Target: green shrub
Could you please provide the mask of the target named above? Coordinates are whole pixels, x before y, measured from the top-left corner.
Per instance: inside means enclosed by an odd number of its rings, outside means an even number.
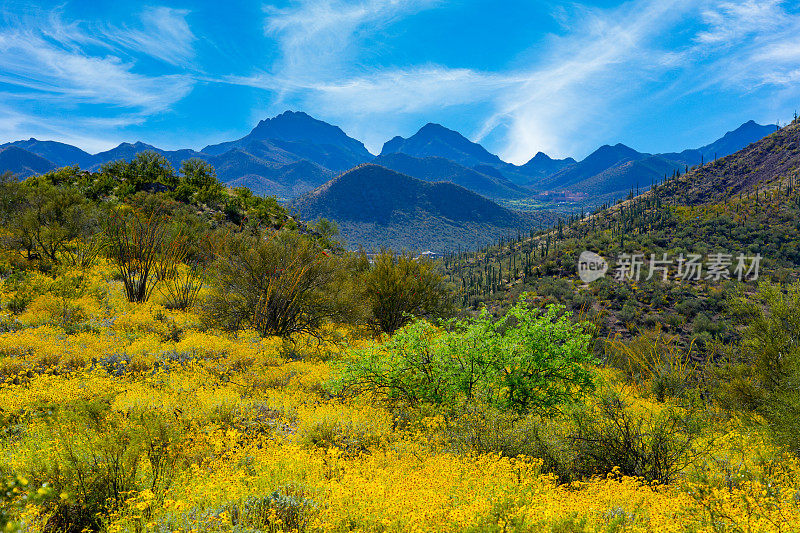
[[[241,234],[232,237],[224,253],[219,255],[213,269],[212,291],[204,305],[204,320],[209,325],[232,331],[248,326],[265,335],[277,335],[285,338],[297,333],[317,334],[327,321],[342,322],[357,321],[361,313],[353,276],[346,258],[331,255],[309,239],[295,233],[279,232],[262,238]]]
[[[457,409],[476,403],[493,405],[519,413],[535,410],[547,412],[574,401],[594,386],[593,375],[588,365],[596,362],[589,352],[590,335],[586,334],[587,324],[570,322],[571,313],[562,313],[563,307],[549,306],[546,311],[530,308],[525,299],[521,299],[500,321],[493,322],[485,310],[478,318],[445,322],[443,331],[423,320],[416,320],[399,331],[383,346],[353,352],[351,359],[339,368],[340,375],[334,387],[343,393],[369,393],[391,403],[402,403],[410,405],[431,404]]]
[[[377,331],[391,334],[410,322],[413,316],[429,318],[440,317],[447,313],[449,304],[448,295],[442,276],[436,270],[435,263],[425,259],[416,259],[409,253],[396,256],[391,251],[383,251],[374,258],[373,263],[365,277],[365,292],[370,305],[372,326]]]
[[[800,352],[800,281],[784,288],[764,281],[755,295],[740,296],[732,299],[731,310],[741,326],[741,340],[737,350],[731,353],[718,372],[717,397],[726,407],[759,413],[776,437],[795,454],[800,454]]]
[[[697,445],[698,438],[704,426],[703,418],[693,409],[664,408],[660,411],[638,409],[613,394],[603,393],[591,403],[573,405],[554,416],[543,416],[535,412],[521,418],[492,408],[475,409],[451,421],[440,430],[445,441],[458,453],[499,453],[508,457],[525,456],[541,459],[543,471],[554,473],[563,483],[616,473],[640,477],[646,480],[667,483],[674,479],[677,473],[695,461],[700,452]]]

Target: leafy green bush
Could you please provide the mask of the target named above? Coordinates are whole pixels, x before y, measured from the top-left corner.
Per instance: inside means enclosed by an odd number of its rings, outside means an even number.
[[[352,352],[352,358],[339,368],[340,374],[334,388],[345,393],[369,393],[391,403],[401,403],[410,405],[431,404],[457,409],[476,403],[493,405],[519,413],[535,410],[549,412],[575,400],[594,386],[593,374],[588,365],[597,362],[589,352],[590,335],[586,333],[588,324],[570,322],[570,313],[562,313],[563,307],[549,306],[546,311],[531,308],[523,297],[502,319],[494,323],[485,310],[478,318],[446,321],[441,331],[425,320],[416,320],[399,331],[383,346]]]

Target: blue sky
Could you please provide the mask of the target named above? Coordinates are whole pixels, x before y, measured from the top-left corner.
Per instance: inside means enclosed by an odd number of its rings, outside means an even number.
[[[196,147],[244,136],[259,120],[291,108],[340,126],[375,152],[394,135],[409,136],[427,122],[439,122],[478,141],[510,162],[524,162],[540,150],[554,156],[583,157],[601,144],[622,142],[642,151],[663,152],[706,144],[751,118],[762,123],[787,122],[800,104],[800,7],[797,2],[773,0],[651,0],[572,2],[517,0],[327,0],[140,3],[132,2],[61,1],[56,3],[3,0],[0,16],[0,142],[32,137],[65,141],[94,152],[137,139],[165,148]]]

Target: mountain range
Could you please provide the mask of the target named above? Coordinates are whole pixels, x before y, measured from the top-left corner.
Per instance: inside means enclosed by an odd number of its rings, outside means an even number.
[[[206,146],[199,151],[191,149],[166,150],[144,143],[123,143],[112,149],[94,155],[64,143],[32,139],[16,141],[0,145],[0,172],[9,170],[21,177],[44,173],[60,166],[74,165],[94,172],[113,160],[131,160],[140,152],[151,150],[160,153],[177,169],[185,159],[200,158],[215,166],[219,180],[233,187],[246,187],[260,195],[272,195],[292,203],[307,217],[327,216],[338,222],[353,244],[393,242],[391,232],[403,231],[402,246],[436,244],[451,248],[495,239],[498,234],[536,226],[551,217],[557,206],[548,204],[550,196],[568,199],[561,212],[598,206],[625,196],[633,189],[645,189],[679,169],[724,157],[768,135],[777,128],[750,121],[704,147],[663,154],[642,153],[622,144],[602,146],[579,162],[572,158],[554,159],[540,151],[524,165],[509,164],[480,145],[441,125],[428,123],[409,138],[395,137],[385,143],[378,157],[371,154],[363,144],[337,127],[300,112],[289,111],[262,121],[246,135],[239,139]],[[448,195],[478,209],[456,213],[448,208]],[[519,214],[504,207],[529,207],[528,200],[535,199],[536,217]],[[344,191],[350,192],[354,207],[344,206]],[[352,208],[373,219],[353,218]],[[480,232],[467,239],[464,228]],[[448,230],[436,234],[434,223]],[[400,198],[413,203],[401,206]],[[369,231],[382,237],[368,237]]]
[[[120,159],[131,160],[139,151],[152,150],[162,154],[177,168],[183,160],[195,157],[203,159],[214,165],[221,181],[235,186],[246,185],[256,193],[291,199],[311,190],[337,175],[363,163],[372,162],[425,181],[449,181],[496,200],[519,199],[541,191],[572,191],[596,195],[617,195],[636,187],[647,187],[675,169],[726,156],[775,131],[775,126],[764,126],[749,121],[711,144],[698,148],[663,154],[642,153],[621,144],[601,147],[579,162],[572,158],[554,159],[540,151],[522,166],[506,163],[479,144],[471,141],[459,133],[437,124],[429,123],[408,138],[396,137],[386,142],[378,156],[373,156],[361,142],[349,136],[339,128],[300,112],[287,111],[275,117],[263,120],[245,136],[236,140],[206,146],[200,151],[185,149],[170,151],[140,142],[124,143],[108,151],[92,154],[64,143],[31,139],[0,144],[0,168],[11,171],[23,177],[67,165],[76,165],[89,170],[98,170],[103,164]]]

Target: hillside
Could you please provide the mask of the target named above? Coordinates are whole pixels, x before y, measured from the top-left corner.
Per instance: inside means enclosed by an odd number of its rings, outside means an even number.
[[[523,185],[530,186],[549,176],[554,174],[565,168],[576,164],[576,160],[570,157],[562,159],[554,159],[542,152],[537,152],[537,154],[526,163],[519,167],[519,173],[523,175],[526,179],[516,182]]]
[[[122,143],[111,149],[92,155],[68,144],[32,139],[4,144],[0,148],[15,148],[0,159],[3,167],[25,177],[65,165],[77,165],[86,170],[96,171],[109,162],[120,160],[130,161],[143,151],[154,151],[164,156],[176,171],[186,159],[199,158],[213,165],[220,180],[231,186],[248,186],[257,194],[289,200],[312,190],[334,176],[366,162],[372,162],[425,181],[448,181],[499,202],[509,208],[539,213],[545,218],[549,212],[573,213],[580,209],[590,209],[628,196],[632,191],[641,190],[687,166],[721,157],[762,137],[773,126],[762,126],[750,121],[704,147],[667,154],[653,155],[639,152],[622,144],[603,146],[578,163],[573,158],[553,159],[540,151],[523,166],[512,165],[457,132],[436,124],[427,124],[409,138],[396,137],[385,144],[380,156],[374,158],[361,142],[348,136],[339,128],[300,112],[288,112],[263,120],[246,135],[236,140],[207,146],[201,152],[191,149],[165,150],[143,142]]]
[[[536,182],[531,185],[538,189],[570,189],[583,182],[601,174],[614,167],[645,158],[648,154],[643,154],[623,144],[612,145],[604,145],[579,162],[569,166]]]
[[[528,230],[538,223],[533,217],[506,209],[458,185],[444,182],[431,183],[416,179],[373,164],[367,164],[356,168],[335,178],[313,191],[297,199],[291,204],[301,218],[307,220],[326,218],[336,222],[347,245],[375,249],[385,246],[396,249],[431,250],[438,252],[478,246],[491,242],[501,236]]]
[[[699,148],[685,150],[679,153],[666,153],[661,155],[665,158],[691,166],[697,165],[702,162],[710,162],[718,158],[732,154],[738,151],[776,131],[776,125],[761,125],[752,120],[750,120],[734,130],[726,132],[724,136],[709,144]]]
[[[383,147],[380,156],[398,152],[420,158],[429,157],[441,157],[450,160],[467,167],[472,167],[482,164],[497,167],[506,165],[499,157],[489,152],[482,146],[471,141],[459,133],[438,124],[428,123],[409,138],[396,137],[386,142]]]
[[[0,174],[7,172],[11,172],[15,174],[25,176],[44,173],[55,168],[55,165],[50,161],[16,146],[7,146],[4,148],[0,148]]]
[[[11,146],[14,146],[48,160],[55,166],[68,166],[76,164],[84,168],[89,168],[92,163],[92,155],[76,147],[63,143],[52,141],[41,141],[34,138],[12,142],[0,145],[0,149]]]
[[[758,124],[751,120],[733,131],[728,132],[721,138],[705,146],[676,153],[652,154],[642,153],[622,144],[602,146],[581,161],[564,165],[563,160],[555,166],[547,161],[546,156],[539,156],[540,165],[557,170],[539,173],[536,178],[528,181],[525,185],[538,190],[566,191],[570,193],[582,193],[586,195],[582,203],[588,207],[596,207],[626,196],[631,190],[643,190],[679,170],[683,171],[686,167],[710,162],[738,151],[774,132],[775,126]]]
[[[522,239],[445,260],[452,282],[460,286],[463,306],[477,308],[484,302],[499,312],[521,293],[530,290],[542,300],[559,302],[594,317],[604,335],[620,334],[624,336],[659,327],[688,343],[697,338],[697,347],[710,346],[715,339],[727,342],[739,335],[725,317],[726,299],[737,288],[737,275],[733,281],[707,279],[677,280],[677,263],[672,264],[668,281],[646,280],[650,254],[676,259],[680,254],[699,254],[706,262],[712,253],[730,254],[732,272],[740,254],[746,257],[761,256],[759,277],[784,282],[797,278],[800,265],[800,177],[800,125],[797,121],[739,151],[670,179],[638,197],[604,209],[582,219],[573,217],[532,239]],[[577,276],[578,255],[588,249],[609,261],[606,277],[585,286]],[[645,276],[638,282],[630,279],[620,282],[612,279],[621,254],[643,254]]]

